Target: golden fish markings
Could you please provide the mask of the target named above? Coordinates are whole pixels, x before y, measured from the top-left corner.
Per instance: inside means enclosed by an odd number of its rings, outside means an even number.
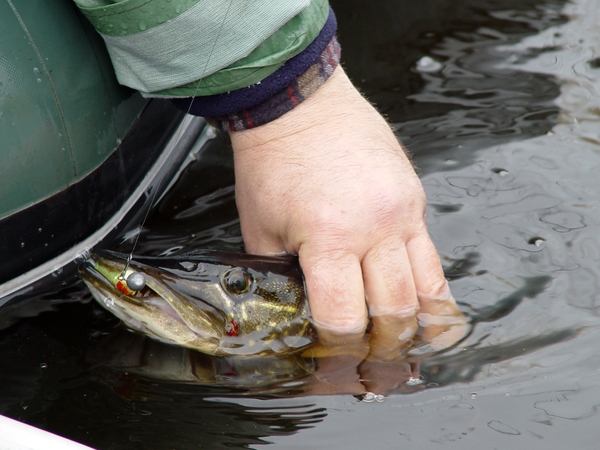
[[[81,275],[95,298],[103,307],[117,316],[130,328],[144,333],[159,340],[218,356],[282,354],[291,354],[306,348],[315,341],[315,333],[310,322],[308,304],[305,294],[302,274],[295,258],[289,257],[263,257],[241,254],[207,251],[197,255],[165,258],[140,257],[132,260],[126,269],[127,256],[110,252],[92,255],[92,259],[81,267]],[[125,283],[133,271],[143,275],[144,284],[135,292]]]

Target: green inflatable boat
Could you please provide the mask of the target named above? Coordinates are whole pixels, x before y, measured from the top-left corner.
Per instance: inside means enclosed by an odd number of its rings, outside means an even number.
[[[52,274],[66,273],[77,266],[73,262],[84,252],[101,241],[110,240],[128,229],[138,226],[150,204],[171,181],[192,148],[196,147],[205,127],[203,119],[185,115],[166,101],[144,99],[137,93],[118,84],[102,40],[72,3],[58,0],[9,0],[0,2],[0,164],[0,305],[19,294],[19,290]]]

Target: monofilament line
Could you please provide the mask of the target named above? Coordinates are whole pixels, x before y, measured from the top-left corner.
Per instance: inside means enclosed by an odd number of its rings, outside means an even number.
[[[141,223],[130,253],[122,273],[120,277],[125,278],[125,274],[128,269],[138,243],[141,233],[146,222],[157,195],[158,189],[164,176],[164,172],[159,175],[159,179],[145,214],[144,218]],[[200,84],[207,70],[208,65],[213,54],[232,5],[233,0],[230,0],[225,13],[222,23],[219,28],[215,37],[212,47],[210,51],[203,70],[200,76],[193,97],[185,114],[189,114],[192,106],[193,100],[199,90]],[[180,123],[176,134],[175,143],[179,140],[183,131],[183,123]]]

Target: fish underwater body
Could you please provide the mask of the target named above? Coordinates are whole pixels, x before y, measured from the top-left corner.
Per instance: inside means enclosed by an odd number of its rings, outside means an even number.
[[[81,276],[97,301],[106,309],[122,320],[129,328],[139,331],[161,341],[217,356],[284,355],[299,352],[316,342],[316,333],[311,323],[302,273],[296,258],[291,256],[271,257],[216,251],[200,251],[190,255],[161,257],[136,257],[128,261],[128,255],[106,251],[93,254],[80,270]]]

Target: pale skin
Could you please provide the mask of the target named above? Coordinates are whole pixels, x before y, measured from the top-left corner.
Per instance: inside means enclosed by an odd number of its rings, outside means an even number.
[[[431,323],[430,341],[443,334],[445,340],[455,341],[464,334],[464,321],[451,295],[438,255],[426,229],[425,218],[426,198],[421,184],[406,153],[385,120],[356,90],[342,69],[338,67],[330,78],[308,99],[275,121],[253,129],[230,133],[234,149],[236,180],[236,198],[246,252],[258,254],[297,254],[304,273],[311,312],[322,341],[336,343],[362,339],[370,316],[373,321],[370,350],[380,354],[377,358],[394,359],[418,329],[418,321]],[[462,327],[454,327],[457,317]]]

